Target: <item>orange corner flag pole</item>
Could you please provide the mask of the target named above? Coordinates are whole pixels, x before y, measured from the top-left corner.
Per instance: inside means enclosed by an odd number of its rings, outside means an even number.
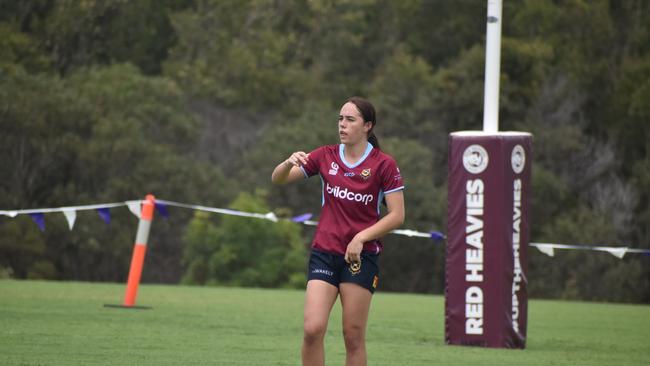
[[[154,212],[155,202],[155,198],[152,194],[148,194],[142,204],[141,214],[136,236],[130,269],[127,284],[123,307],[133,307],[135,303],[142,272],[147,247],[147,243]]]

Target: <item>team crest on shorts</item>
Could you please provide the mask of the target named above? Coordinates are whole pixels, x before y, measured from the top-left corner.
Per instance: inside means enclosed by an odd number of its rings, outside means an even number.
[[[372,287],[375,289],[377,288],[378,284],[378,280],[379,280],[378,276],[375,275],[373,279]]]
[[[362,178],[364,179],[368,179],[371,175],[371,168],[366,168],[368,169],[364,169],[361,173]]]
[[[349,271],[350,271],[352,275],[357,275],[361,270],[361,263],[360,261],[358,262],[353,262],[349,264]]]

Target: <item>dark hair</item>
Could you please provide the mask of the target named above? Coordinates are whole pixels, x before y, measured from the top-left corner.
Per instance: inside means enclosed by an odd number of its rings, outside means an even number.
[[[376,136],[373,131],[376,124],[376,114],[374,106],[367,100],[361,97],[355,96],[347,99],[346,103],[350,102],[355,105],[361,114],[363,118],[364,122],[370,122],[372,125],[372,127],[368,134],[368,142],[372,144],[375,148],[379,149],[380,147]]]

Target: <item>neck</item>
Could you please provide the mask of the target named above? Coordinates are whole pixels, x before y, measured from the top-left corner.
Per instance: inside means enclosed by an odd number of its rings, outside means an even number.
[[[344,153],[347,161],[353,163],[357,161],[362,157],[365,152],[367,148],[368,141],[364,140],[360,142],[355,144],[344,144]]]

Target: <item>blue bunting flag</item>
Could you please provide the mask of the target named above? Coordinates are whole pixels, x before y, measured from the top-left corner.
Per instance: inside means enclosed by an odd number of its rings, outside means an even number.
[[[110,224],[111,219],[110,212],[108,207],[103,207],[105,208],[98,208],[97,211],[99,215],[104,221],[106,224]]]
[[[443,240],[447,237],[442,233],[437,231],[430,231],[431,239],[436,240]]]
[[[294,222],[300,223],[308,220],[312,218],[313,214],[311,213],[306,213],[301,215],[293,217],[290,220]]]
[[[169,216],[168,210],[167,209],[167,205],[159,202],[155,202],[155,207],[158,212],[163,218],[167,219]]]
[[[45,231],[45,227],[44,214],[42,213],[31,213],[29,214],[33,221],[38,225],[39,229],[43,232]]]

